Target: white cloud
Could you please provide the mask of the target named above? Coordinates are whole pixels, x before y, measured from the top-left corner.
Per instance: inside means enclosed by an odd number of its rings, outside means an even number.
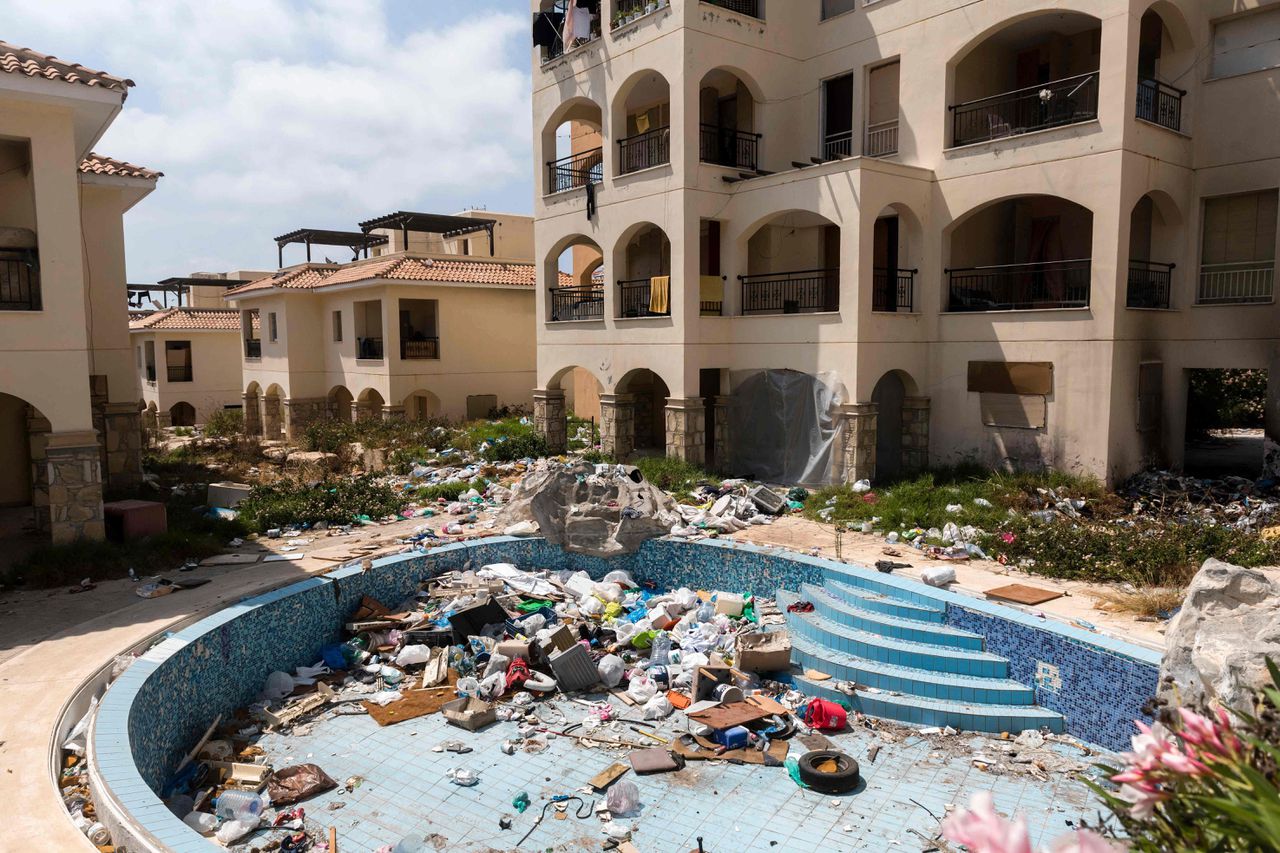
[[[60,0],[56,3],[0,0],[6,26],[3,38],[134,79],[139,85],[97,149],[166,172],[158,190],[127,216],[130,280],[145,281],[200,269],[260,266],[275,257],[271,236],[296,227],[354,227],[356,221],[396,209],[426,209],[444,213],[471,201],[527,210],[530,145],[529,81],[521,50],[527,17],[476,11],[471,0],[411,4],[422,11],[420,28],[406,33],[389,19],[391,0],[121,0]]]

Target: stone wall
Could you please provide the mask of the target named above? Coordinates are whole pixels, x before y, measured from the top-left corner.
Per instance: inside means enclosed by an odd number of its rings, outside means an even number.
[[[843,443],[843,481],[851,484],[862,479],[870,480],[874,478],[875,474],[877,435],[877,406],[873,403],[859,403],[841,407],[840,414],[842,419]]]
[[[905,473],[914,473],[926,470],[929,466],[929,441],[930,401],[929,397],[906,397],[903,402],[902,411],[902,462]]]
[[[263,431],[263,424],[260,397],[256,394],[242,394],[243,405],[245,434],[249,436],[260,436]]]
[[[634,450],[636,441],[635,424],[636,411],[634,398],[630,395],[601,394],[600,398],[602,451],[605,455],[618,460],[625,460]]]
[[[537,389],[533,392],[534,410],[534,424],[536,432],[544,438],[551,454],[564,453],[567,449],[567,413],[564,390],[558,389]]]
[[[84,539],[101,539],[105,537],[102,500],[101,446],[95,433],[49,433],[45,451],[47,473],[51,539],[54,544],[62,544]]]
[[[107,485],[112,488],[128,488],[140,484],[142,479],[142,445],[141,418],[136,403],[108,404],[104,413],[105,433],[103,437],[107,459],[106,475]]]
[[[714,400],[715,413],[714,444],[714,454],[715,458],[710,461],[714,468],[721,471],[728,471],[732,465],[732,433],[730,428],[732,399],[728,396],[716,396]]]
[[[679,459],[701,466],[706,463],[706,403],[702,397],[681,399],[675,398],[668,399],[665,409],[665,449],[667,457]]]
[[[290,398],[283,401],[286,434],[288,440],[295,443],[301,440],[307,426],[311,424],[328,418],[328,401],[324,398]]]
[[[47,454],[47,448],[51,426],[49,421],[36,413],[35,408],[27,407],[27,423],[32,471],[32,501],[36,526],[39,531],[46,534],[50,531],[51,519],[49,496],[49,468]]]

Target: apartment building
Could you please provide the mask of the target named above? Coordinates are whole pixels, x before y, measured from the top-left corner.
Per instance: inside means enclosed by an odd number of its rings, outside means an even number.
[[[281,268],[277,273],[228,290],[225,297],[239,312],[243,407],[248,431],[272,439],[298,440],[307,425],[321,419],[475,419],[503,407],[529,407],[535,376],[533,225],[531,217],[468,210],[456,216],[400,212],[363,222],[358,232],[301,229],[279,237]],[[348,263],[318,262],[312,256],[316,246],[354,251],[358,258]],[[296,245],[305,245],[306,261],[285,267],[285,251],[297,253]]]
[[[1266,465],[1280,470],[1280,317],[1275,300],[1280,132],[1280,3],[1273,0],[874,0],[602,0],[597,11],[545,0],[533,3],[538,367],[535,420],[554,445],[563,446],[565,414],[583,383],[599,392],[605,447],[619,455],[646,450],[798,481],[852,481],[967,460],[1005,469],[1052,467],[1117,480],[1147,464],[1182,464],[1190,378],[1197,369],[1268,370]],[[591,15],[566,38],[566,18]]]
[[[103,537],[103,486],[129,486],[142,478],[138,397],[126,315],[121,309],[126,297],[123,215],[153,190],[161,173],[90,152],[119,113],[133,82],[0,41],[0,116],[5,132],[0,142],[0,532],[11,533],[33,525],[56,542]]]
[[[176,307],[150,313],[132,320],[129,327],[134,347],[135,362],[144,410],[142,414],[144,427],[152,431],[167,427],[190,427],[204,424],[214,412],[242,407],[241,313],[232,309]]]

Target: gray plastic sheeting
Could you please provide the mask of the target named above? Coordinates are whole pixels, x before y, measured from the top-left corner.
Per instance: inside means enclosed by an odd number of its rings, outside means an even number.
[[[834,482],[832,456],[837,437],[836,408],[843,404],[844,390],[832,374],[813,375],[791,370],[739,371],[731,374],[732,400],[730,423],[734,473],[753,474],[757,480],[787,484],[824,485]]]

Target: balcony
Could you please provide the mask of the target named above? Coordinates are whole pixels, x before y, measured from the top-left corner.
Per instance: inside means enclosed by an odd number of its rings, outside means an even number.
[[[839,311],[839,268],[825,268],[756,275],[739,276],[742,286],[742,313],[746,315],[822,313]]]
[[[1003,311],[1088,308],[1090,292],[1091,259],[1023,263],[953,269],[946,270],[949,279],[949,312]]]
[[[597,184],[603,181],[603,169],[602,148],[595,148],[590,150],[567,156],[547,163],[548,171],[548,192],[552,194],[564,192],[584,187],[588,184]]]
[[[738,13],[759,19],[763,19],[760,13],[760,7],[759,0],[702,0],[709,5],[720,7]]]
[[[400,347],[400,356],[402,360],[438,360],[440,356],[440,346],[438,337],[425,337],[419,336],[414,339],[402,340]]]
[[[1205,305],[1270,303],[1273,299],[1274,290],[1275,262],[1272,260],[1214,264],[1203,264],[1201,268],[1197,304]]]
[[[384,356],[383,339],[380,337],[364,337],[357,340],[357,358],[363,360],[382,360]]]
[[[823,142],[821,160],[834,160],[852,156],[853,150],[853,130],[825,135]]]
[[[550,322],[562,322],[584,320],[602,320],[604,316],[604,290],[602,286],[563,287],[551,290]]]
[[[1147,79],[1139,82],[1138,86],[1136,108],[1136,118],[1162,126],[1177,132],[1181,130],[1182,101],[1187,92],[1157,80]]]
[[[633,136],[618,140],[619,152],[619,173],[623,175],[670,163],[670,128],[664,126]]]
[[[193,381],[193,373],[190,365],[169,365],[167,368],[167,381],[171,383],[188,383]]]
[[[661,288],[655,291],[653,278],[618,280],[619,296],[619,318],[637,318],[670,316],[670,294],[669,283],[664,293]],[[670,278],[662,277],[668,282]]]
[[[918,270],[914,269],[873,269],[873,312],[902,312],[909,313],[913,311],[914,280]]]
[[[0,251],[0,311],[37,311],[42,309],[39,268],[35,252],[31,250]]]
[[[898,152],[899,138],[899,123],[897,119],[869,125],[866,130],[866,138],[864,148],[865,155],[869,157],[882,157],[894,155]]]
[[[1128,278],[1126,307],[1136,309],[1169,309],[1170,303],[1172,273],[1176,265],[1146,261],[1135,260],[1130,262]]]
[[[759,145],[763,135],[703,123],[700,127],[700,158],[702,162],[750,171],[757,171],[758,164]]]
[[[958,104],[950,108],[953,114],[953,145],[958,146],[988,141],[1097,119],[1099,73],[1095,71]]]
[[[260,339],[246,339],[244,342],[244,348],[245,358],[252,359],[260,359],[262,356],[262,343]]]

